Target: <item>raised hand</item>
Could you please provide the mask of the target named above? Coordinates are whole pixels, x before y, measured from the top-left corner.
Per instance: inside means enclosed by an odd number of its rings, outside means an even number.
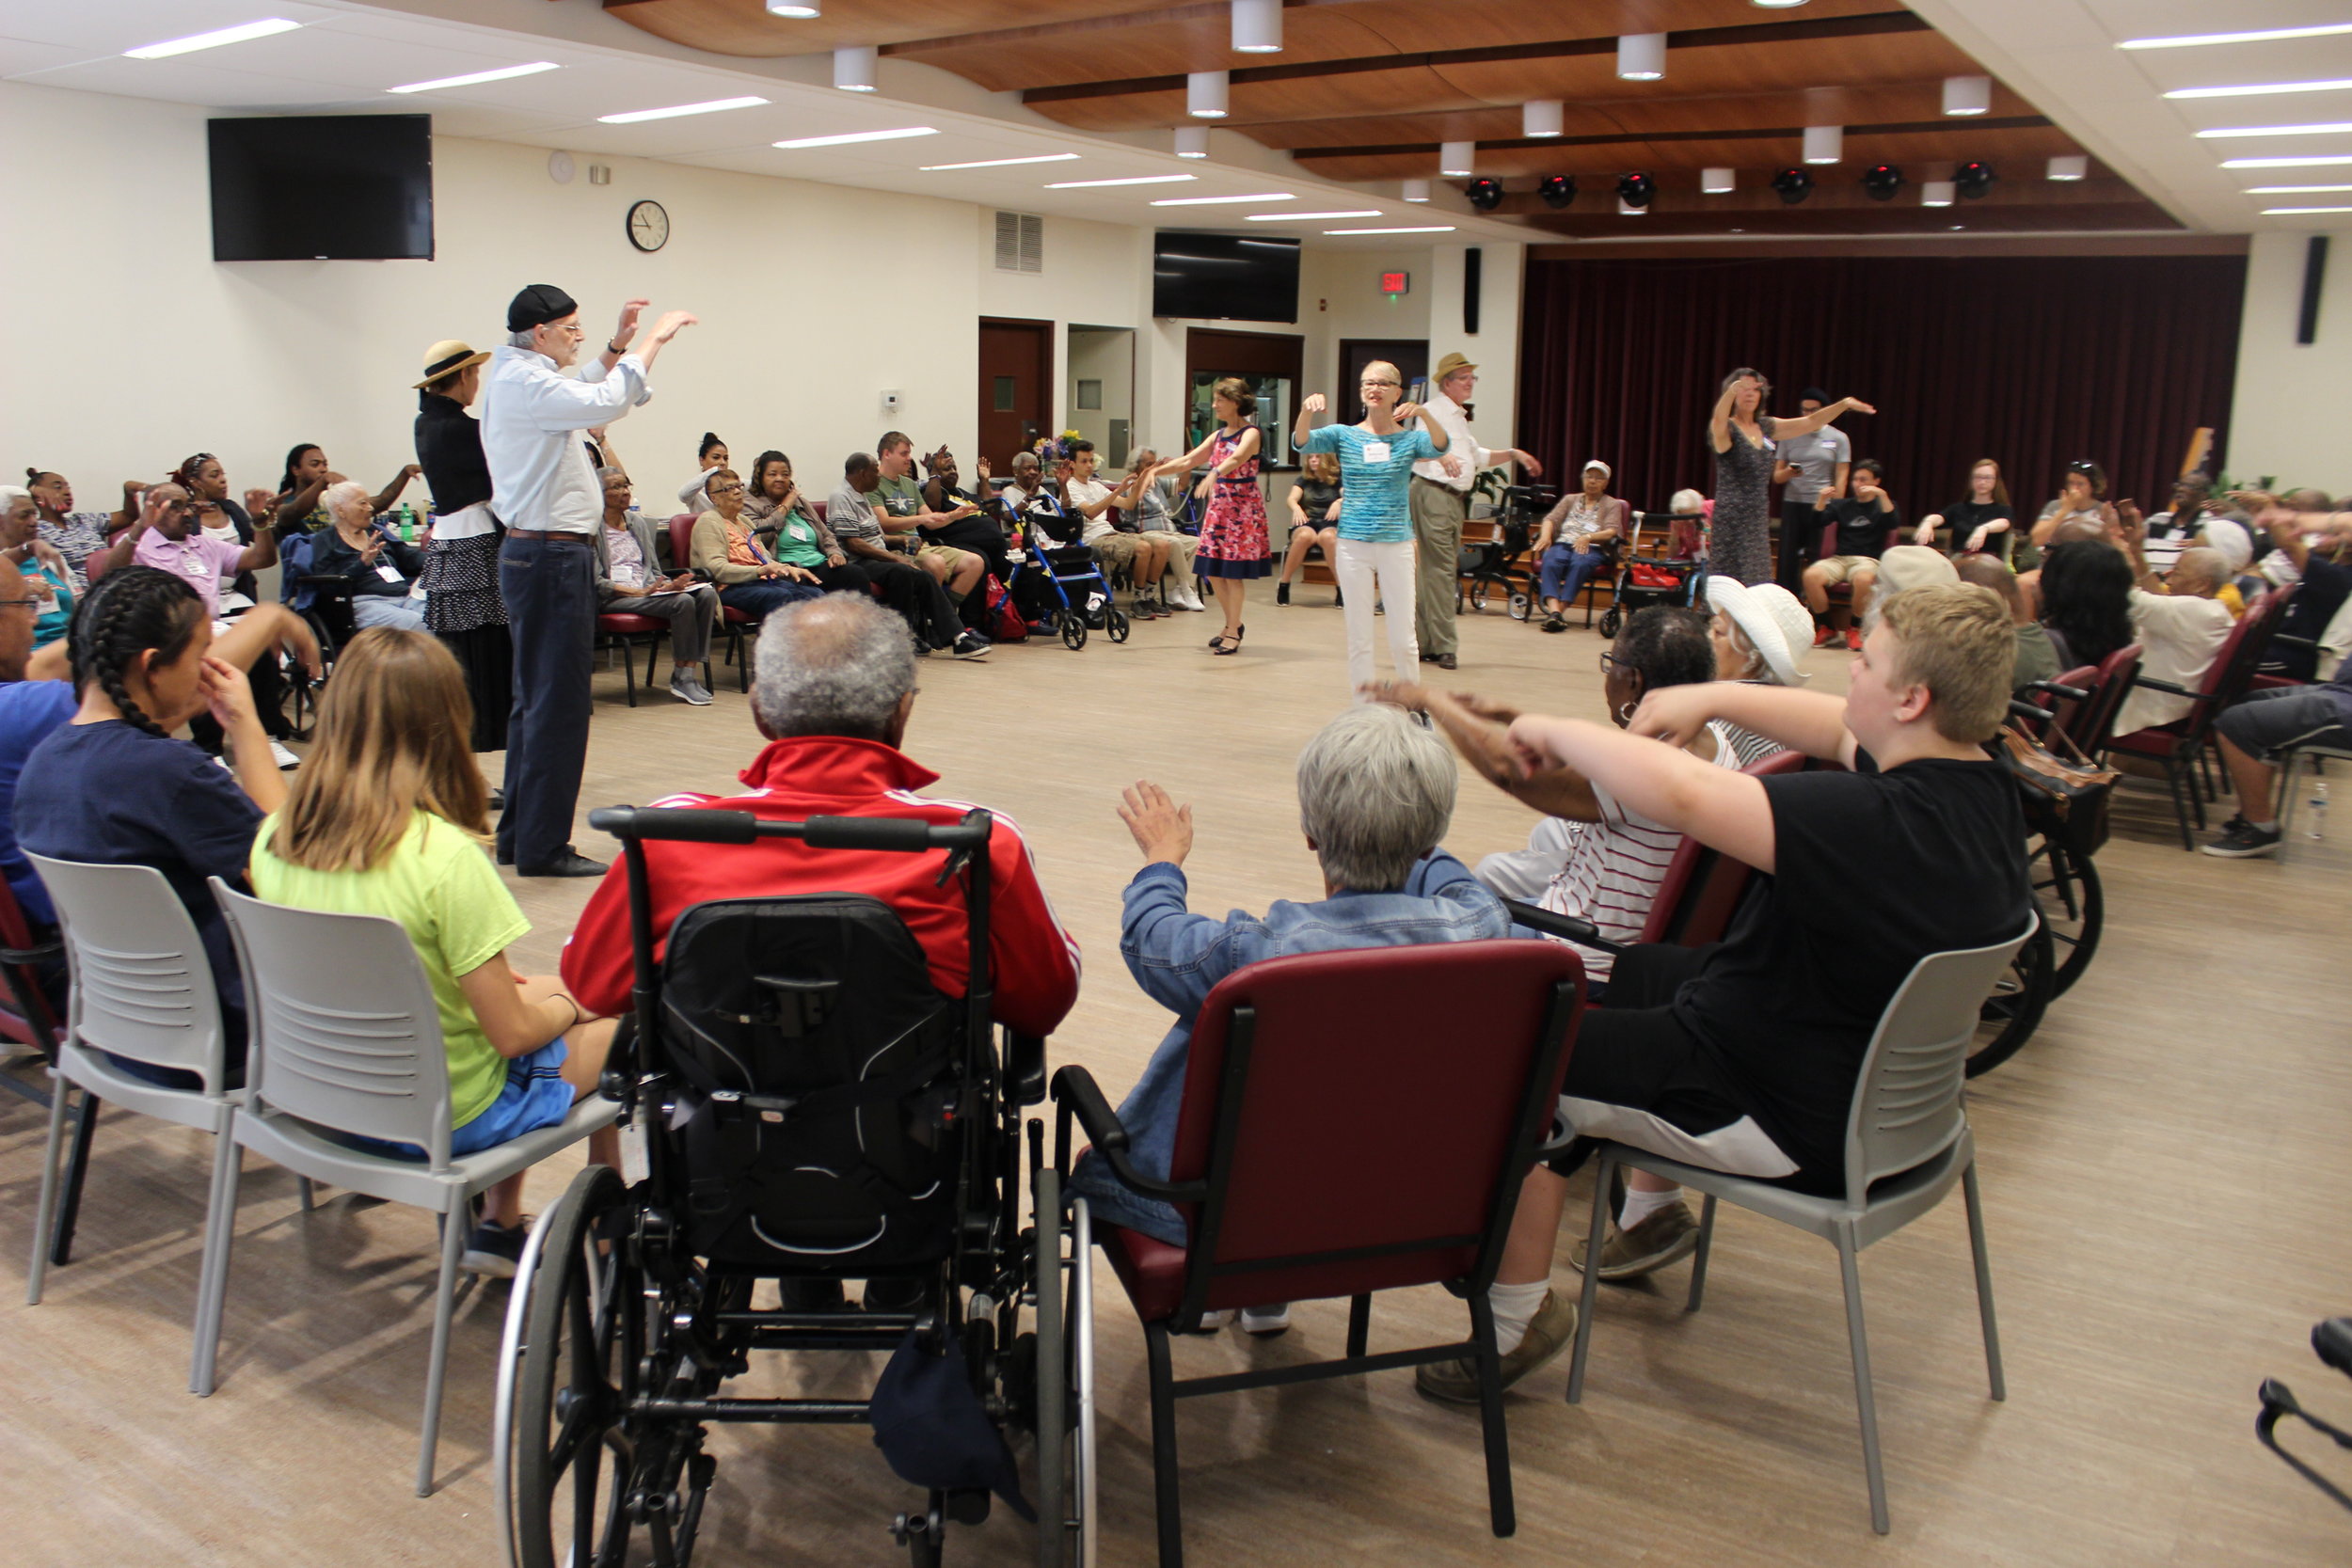
[[[611,341],[626,350],[637,331],[640,317],[651,301],[644,298],[636,298],[626,301],[621,310],[617,327]]]
[[[278,497],[271,491],[258,487],[247,489],[244,494],[244,506],[247,513],[258,516],[266,511],[274,509],[278,502]]]
[[[1138,781],[1124,790],[1118,813],[1149,863],[1165,861],[1181,866],[1193,845],[1193,825],[1189,805],[1177,805],[1164,789],[1150,781]]]
[[[1308,395],[1301,406],[1303,413],[1310,415],[1321,414],[1327,410],[1329,404],[1325,395],[1318,392]]]
[[[651,336],[656,343],[665,343],[673,339],[684,327],[698,324],[699,318],[690,312],[682,310],[673,310],[664,313],[657,322]]]
[[[1844,401],[1851,410],[1868,415],[1875,415],[1878,411],[1875,406],[1857,399],[1848,397]]]
[[[1422,405],[1406,400],[1396,404],[1392,411],[1392,416],[1399,424],[1410,421],[1422,412]]]

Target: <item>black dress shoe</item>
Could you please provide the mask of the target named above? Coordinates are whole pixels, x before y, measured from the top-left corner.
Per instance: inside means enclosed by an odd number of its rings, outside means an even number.
[[[501,847],[496,850],[497,864],[510,866],[514,864],[514,856],[512,850]]]
[[[1447,653],[1437,656],[1436,661],[1440,669],[1447,671],[1454,671],[1457,667],[1457,656],[1454,653]]]
[[[494,787],[489,790],[487,800],[487,809],[493,812],[502,811],[506,805],[502,788]]]
[[[531,878],[550,877],[584,878],[603,875],[609,868],[607,863],[567,850],[555,861],[546,865],[534,867],[518,867],[518,875]]]

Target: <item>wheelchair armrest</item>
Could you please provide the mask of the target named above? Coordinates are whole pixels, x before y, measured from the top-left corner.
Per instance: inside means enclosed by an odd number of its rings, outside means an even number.
[[[1136,1170],[1129,1160],[1130,1136],[1087,1069],[1073,1064],[1052,1075],[1052,1095],[1059,1109],[1056,1166],[1066,1178],[1070,1169],[1070,1125],[1073,1115],[1120,1182],[1134,1192],[1171,1202],[1200,1202],[1208,1196],[1206,1181],[1173,1183],[1152,1179]]]
[[[2279,645],[2308,650],[2316,650],[2319,645],[2317,639],[2298,637],[2281,633],[2274,633],[2270,640],[2272,645]]]
[[[1044,1038],[1008,1030],[1005,1037],[1007,1087],[1017,1104],[1026,1106],[1041,1103],[1046,1097],[1046,1052]]]
[[[1550,936],[1563,938],[1613,954],[1622,954],[1624,946],[1601,937],[1596,926],[1586,920],[1551,911],[1520,901],[1505,899],[1504,906],[1513,922]]]
[[[2206,701],[2206,693],[2191,689],[2180,685],[2140,674],[2135,681],[2136,686],[2153,689],[2183,697],[2200,701]]]
[[[2081,702],[2089,700],[2090,693],[2083,689],[2066,686],[2054,681],[2045,681],[2029,682],[2026,689],[2071,701]]]

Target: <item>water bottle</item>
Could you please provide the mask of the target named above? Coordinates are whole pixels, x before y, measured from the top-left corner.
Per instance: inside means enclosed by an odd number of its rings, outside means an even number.
[[[2308,836],[2313,840],[2324,839],[2328,796],[2327,780],[2314,772],[2308,802]]]
[[[405,543],[413,543],[416,532],[415,516],[413,507],[404,502],[400,515],[400,536]]]

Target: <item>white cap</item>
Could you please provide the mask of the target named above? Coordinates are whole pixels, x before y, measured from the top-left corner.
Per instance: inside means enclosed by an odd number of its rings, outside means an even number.
[[[1583,466],[1583,471],[1597,469],[1601,471],[1606,478],[1612,474],[1611,467],[1605,461],[1596,458],[1587,461]]]

